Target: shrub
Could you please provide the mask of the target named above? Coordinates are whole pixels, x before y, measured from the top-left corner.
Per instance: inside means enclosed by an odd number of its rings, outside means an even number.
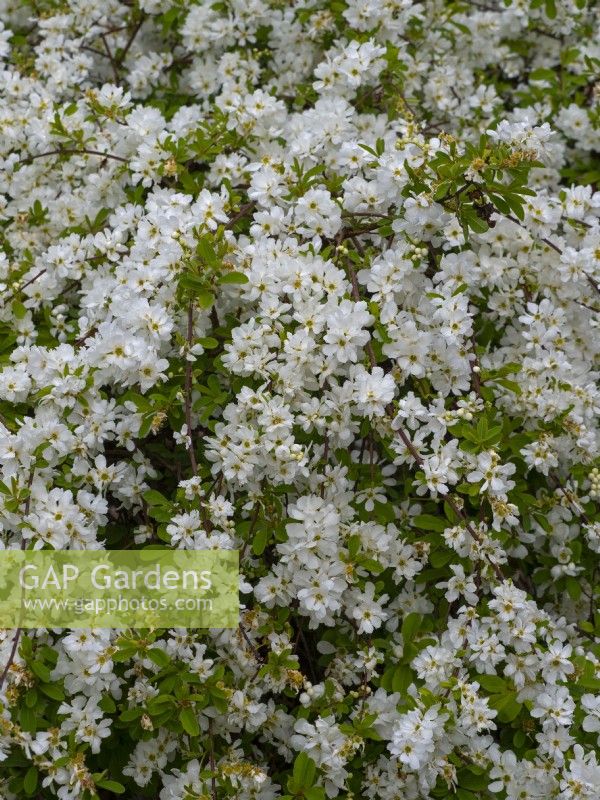
[[[7,798],[159,798],[163,800],[306,798],[572,800],[599,795],[600,618],[596,611],[600,553],[598,392],[600,258],[599,5],[578,0],[423,0],[235,0],[189,3],[179,0],[0,0],[0,348],[0,524],[4,548],[222,548],[240,550],[242,611],[234,630],[7,630],[0,632],[0,795]]]

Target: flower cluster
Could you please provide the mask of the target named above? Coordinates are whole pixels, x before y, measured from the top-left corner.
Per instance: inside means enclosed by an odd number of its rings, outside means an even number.
[[[600,190],[600,84],[599,5],[585,0],[316,0],[162,0],[0,0],[0,547],[8,549],[239,549],[241,624],[233,630],[0,630],[0,797],[67,800],[238,798],[413,800],[594,800],[600,795],[600,562]]]

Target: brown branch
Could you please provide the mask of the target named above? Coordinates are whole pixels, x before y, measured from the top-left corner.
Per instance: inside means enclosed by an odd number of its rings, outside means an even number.
[[[479,397],[482,397],[481,388],[481,381],[479,361],[476,352],[476,342],[475,337],[473,334],[471,338],[473,359],[469,359],[471,374],[472,385],[473,389]]]
[[[356,303],[361,300],[359,287],[355,271],[349,259],[347,260],[347,270],[350,277],[352,288],[352,296]],[[370,339],[365,346],[365,350],[368,356],[372,370],[376,365],[376,359]],[[359,253],[364,256],[364,250],[358,241],[353,237],[351,237]]]
[[[12,293],[7,297],[2,299],[3,303],[9,302],[14,299],[17,294],[28,286],[32,284],[47,271],[45,267],[35,275]]]
[[[121,67],[136,37],[145,19],[145,15],[142,15],[140,19],[133,29],[125,45],[116,62],[118,67]]]
[[[515,217],[511,215],[505,215],[505,217],[520,227],[525,230],[533,237],[534,234],[519,220]],[[543,237],[538,237],[540,241],[544,242],[546,244],[559,254],[562,255],[563,251],[556,245],[548,239]]]
[[[195,444],[193,435],[192,414],[193,365],[186,357],[185,380],[185,416],[189,446],[187,449],[189,454],[190,463],[194,476],[198,476],[198,466],[195,451]],[[187,315],[187,335],[188,355],[193,344],[194,332],[194,306],[193,301],[189,301]],[[212,528],[210,519],[205,505],[201,501],[199,505],[203,524],[207,533],[210,533]]]
[[[579,505],[572,492],[568,491],[562,484],[558,477],[554,474],[551,473],[548,477],[554,482],[554,488],[561,493],[574,510],[577,512],[582,522],[586,525],[590,525],[590,520],[584,510]]]
[[[118,65],[106,39],[106,36],[103,32],[100,37],[106,51],[106,55],[109,60],[115,81],[115,85],[119,83]]]
[[[251,201],[241,207],[237,213],[228,220],[224,227],[228,229],[232,228],[239,220],[246,216],[249,211],[253,209],[255,205],[255,201]]]
[[[370,211],[362,212],[355,211],[349,212],[342,213],[342,218],[347,219],[351,219],[354,217],[369,217],[380,218],[390,220],[392,214],[386,214]]]
[[[90,52],[100,57],[105,58],[106,58],[106,53],[102,52],[102,51],[87,45],[80,45],[79,49],[83,51]]]
[[[544,237],[538,237],[539,240],[543,242],[552,249],[559,254],[562,255],[563,251],[556,245],[548,239]],[[587,280],[597,293],[600,294],[600,284],[591,276],[586,273],[584,273]],[[533,233],[515,217],[511,215],[504,215],[505,217],[525,230],[533,237]]]
[[[212,800],[217,800],[216,777],[216,767],[214,751],[214,742],[212,726],[212,721],[209,717],[208,726],[208,731],[210,743],[210,751],[209,755],[211,774],[211,796]]]
[[[12,647],[5,667],[0,678],[0,690],[2,687],[9,671],[14,661],[16,654],[17,649],[22,631],[22,628],[17,628],[14,635]]]
[[[192,362],[186,359],[185,380],[185,415],[187,430],[187,435],[189,438],[189,456],[193,474],[197,475],[198,471],[198,467],[195,455],[193,438],[192,433]],[[187,322],[187,333],[188,353],[192,346],[194,325],[194,309],[193,300],[188,303]]]
[[[240,632],[251,651],[255,659],[258,663],[262,665],[264,661],[261,656],[256,647],[249,637],[244,627],[242,622],[240,620],[239,628]]]
[[[87,339],[94,335],[97,331],[97,326],[95,325],[89,329],[82,335],[73,342],[74,346],[80,346],[84,344]]]
[[[240,554],[240,563],[244,557],[248,547],[252,539],[253,534],[255,529],[258,522],[260,511],[260,507],[258,501],[257,501],[246,540]]]
[[[463,521],[467,530],[473,539],[480,544],[483,542],[482,537],[475,529],[465,513],[458,505],[453,498],[451,494],[447,494],[444,498],[457,517]],[[419,453],[403,428],[399,425],[397,432],[400,438],[416,463],[421,467],[424,463],[424,459]],[[355,272],[350,262],[348,268],[352,286],[352,294],[353,298],[357,303],[360,299],[360,295],[359,288]],[[372,368],[376,365],[376,361],[370,340],[365,346]],[[495,573],[500,581],[504,580],[503,572],[497,564],[490,562]],[[396,415],[391,404],[386,407],[386,414],[390,419],[394,419]],[[354,244],[359,244],[355,240]]]
[[[122,157],[109,153],[100,151],[92,150],[86,148],[82,149],[77,149],[67,148],[69,149],[58,148],[58,149],[38,154],[32,155],[20,160],[19,163],[26,164],[32,161],[43,157],[47,157],[55,155],[93,155],[107,159],[112,159],[127,164],[128,160]]]
[[[22,628],[18,627],[15,632],[11,649],[10,654],[0,678],[0,691],[2,688],[7,676],[16,656],[18,646],[22,632]],[[35,469],[33,467],[30,471],[27,484],[28,495],[25,501],[24,516],[25,517],[29,514],[31,499],[30,490],[33,480]],[[25,550],[26,546],[26,539],[22,536],[20,548],[21,550]]]
[[[572,302],[574,302],[583,307],[595,313],[600,313],[600,309],[594,307],[589,305],[582,301],[577,299],[571,298]]]

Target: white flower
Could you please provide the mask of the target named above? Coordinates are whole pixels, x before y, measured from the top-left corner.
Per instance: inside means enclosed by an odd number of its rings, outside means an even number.
[[[480,492],[488,491],[492,494],[499,496],[505,496],[507,491],[513,488],[515,484],[514,481],[508,479],[508,476],[514,473],[516,469],[515,465],[511,463],[501,465],[495,451],[484,451],[477,456],[477,464],[476,469],[467,474],[467,480],[474,483],[482,481]]]
[[[435,705],[424,712],[418,709],[410,711],[400,717],[393,730],[389,750],[406,769],[413,771],[420,769],[433,754],[436,746],[436,740],[442,736],[444,723],[448,716],[439,713],[440,705]]]
[[[600,731],[600,696],[589,694],[591,693],[585,693],[581,699],[581,704],[587,715],[583,718],[582,726],[585,731],[595,733]]]
[[[346,604],[350,611],[352,617],[358,624],[357,633],[365,633],[369,634],[379,627],[388,618],[388,614],[382,607],[389,598],[386,594],[382,595],[376,600],[374,599],[375,585],[369,581],[362,592],[356,589],[350,590],[347,594]]]
[[[549,690],[541,692],[535,700],[535,704],[530,715],[536,718],[541,718],[544,723],[551,722],[557,725],[569,726],[572,721],[575,704],[566,687],[548,687]]]
[[[575,668],[570,659],[573,649],[571,645],[564,645],[559,642],[554,642],[549,645],[548,650],[543,659],[542,676],[548,683],[552,684],[568,680],[568,676],[574,672]]]
[[[369,341],[369,334],[364,328],[373,322],[373,317],[367,310],[367,305],[363,301],[355,303],[344,299],[338,307],[332,308],[327,317],[327,331],[324,337],[326,343],[322,352],[327,356],[334,356],[339,363],[356,362],[358,355],[358,347],[363,346]]]
[[[395,392],[395,386],[393,378],[389,375],[384,375],[383,369],[375,366],[370,373],[361,366],[354,377],[354,395],[356,404],[361,414],[370,418],[374,416],[384,416],[386,407],[393,399]]]
[[[477,587],[475,582],[473,576],[466,576],[462,565],[451,564],[450,566],[454,575],[447,581],[440,582],[436,584],[436,588],[446,589],[445,597],[448,602],[452,602],[458,599],[459,597],[464,596],[468,603],[475,605],[478,600]]]

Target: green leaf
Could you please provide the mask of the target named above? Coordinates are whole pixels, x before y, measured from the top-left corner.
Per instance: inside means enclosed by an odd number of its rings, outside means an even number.
[[[269,532],[266,526],[260,526],[254,535],[252,543],[252,550],[255,555],[258,556],[262,555],[266,547],[269,536]]]
[[[38,716],[34,710],[26,706],[22,706],[19,712],[19,719],[21,727],[26,731],[32,733],[36,732],[37,726]]]
[[[46,665],[39,661],[35,661],[30,664],[31,668],[34,673],[38,678],[45,683],[51,683],[51,671]]]
[[[404,641],[407,642],[413,639],[415,635],[420,629],[423,619],[422,615],[417,613],[409,613],[404,619],[402,624],[401,631]]]
[[[447,549],[442,550],[435,550],[431,551],[429,558],[430,564],[435,568],[443,567],[446,564],[452,559],[454,555],[453,551]]]
[[[30,767],[25,775],[23,782],[23,786],[24,790],[27,795],[32,795],[35,791],[37,787],[38,781],[38,771],[36,766]]]
[[[215,300],[215,296],[210,291],[202,290],[197,293],[197,298],[198,304],[201,308],[206,309],[210,309],[214,304]]]
[[[459,771],[457,778],[458,785],[463,788],[471,791],[480,792],[486,789],[490,781],[487,773],[477,774],[470,768],[466,768]]]
[[[219,279],[219,284],[243,284],[248,283],[248,279],[246,275],[240,272],[234,271],[223,274]]]
[[[163,495],[159,492],[155,490],[151,489],[143,493],[142,498],[151,506],[166,506],[170,505],[169,500]]]
[[[170,522],[172,517],[172,513],[169,507],[154,506],[149,508],[148,512],[148,516],[157,521],[162,522]]]
[[[178,283],[181,288],[188,289],[194,291],[201,291],[205,289],[206,283],[206,279],[189,272],[188,272],[181,275]]]
[[[412,520],[413,526],[424,530],[434,531],[442,533],[448,526],[448,522],[444,518],[426,514],[416,515]]]
[[[219,344],[217,340],[211,337],[205,337],[198,339],[198,341],[204,349],[212,349],[216,348]]]
[[[154,715],[159,714],[163,714],[167,712],[172,713],[172,709],[167,709],[166,706],[171,706],[177,702],[171,695],[162,694],[150,699],[147,701],[146,705],[148,712]]]
[[[462,215],[463,222],[467,227],[472,229],[476,233],[484,233],[488,230],[489,226],[487,222],[479,217],[475,211],[465,210]]]
[[[501,695],[492,695],[489,699],[489,703],[490,707],[495,709],[498,713],[497,719],[501,722],[512,722],[519,714],[523,705],[517,702],[515,692],[509,692]]]
[[[400,693],[401,694],[405,694],[406,690],[414,680],[413,672],[407,664],[403,664],[396,667],[393,672],[390,685],[391,691]]]
[[[549,69],[540,68],[532,71],[529,76],[530,80],[539,81],[548,81],[553,83],[557,83],[557,76],[554,71]]]
[[[111,714],[116,712],[116,705],[113,699],[110,695],[104,695],[97,705],[106,713]]]
[[[39,690],[48,697],[54,700],[58,701],[62,701],[64,698],[64,692],[62,686],[56,683],[39,683],[38,686]]]
[[[496,194],[490,193],[489,196],[492,202],[500,212],[506,215],[511,214],[511,209],[510,207],[503,198]]]
[[[96,786],[110,791],[115,794],[123,794],[125,791],[125,787],[120,783],[113,780],[109,780],[101,779],[96,781]]]
[[[301,752],[295,759],[293,769],[293,777],[299,789],[304,790],[308,789],[313,785],[316,772],[316,764],[305,752]]]
[[[304,792],[305,800],[325,800],[326,796],[325,790],[319,786],[313,786]]]
[[[186,733],[187,733],[191,736],[198,736],[200,732],[197,716],[192,707],[184,707],[179,715],[179,719]]]
[[[163,650],[159,648],[153,648],[145,652],[146,654],[155,664],[161,668],[168,666],[171,662],[171,660],[167,653]]]
[[[34,708],[38,701],[38,695],[36,689],[32,688],[32,689],[28,690],[25,696],[25,703],[28,708]]]
[[[569,595],[572,600],[577,601],[580,599],[582,591],[581,585],[580,581],[573,577],[567,575],[566,580],[566,588]]]
[[[474,484],[463,482],[456,487],[456,491],[462,494],[466,494],[470,496],[474,496],[479,494],[479,488],[477,484]]]
[[[11,307],[14,315],[17,319],[23,319],[27,312],[27,310],[23,303],[17,300],[13,300]]]
[[[514,734],[513,739],[513,745],[517,748],[522,748],[525,743],[527,738],[525,733],[521,730],[517,730]]]
[[[514,214],[519,220],[524,221],[525,215],[522,202],[516,195],[506,194],[504,199],[511,209]]]
[[[206,236],[204,236],[198,240],[197,249],[198,254],[203,262],[208,265],[215,264],[218,260],[217,255],[212,245]]]
[[[517,395],[522,395],[522,390],[520,385],[514,381],[504,378],[495,378],[494,382],[502,386]]]
[[[123,710],[120,715],[120,719],[125,722],[133,721],[141,717],[144,711],[139,707],[135,707],[133,708]]]
[[[507,689],[506,681],[501,677],[494,675],[477,675],[475,679],[483,689],[492,693],[498,693],[505,692]]]

